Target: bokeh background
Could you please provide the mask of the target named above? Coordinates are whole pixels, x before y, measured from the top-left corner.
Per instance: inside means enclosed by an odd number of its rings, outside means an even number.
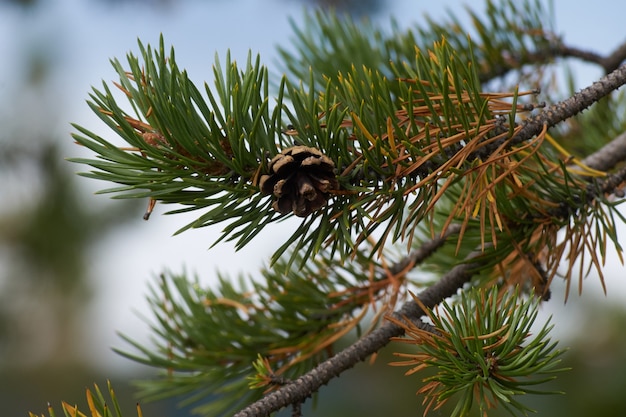
[[[158,206],[150,221],[141,220],[146,202],[115,200],[93,193],[110,185],[75,176],[75,172],[86,168],[68,163],[64,158],[91,156],[71,141],[72,122],[110,138],[112,134],[85,105],[91,88],[116,79],[108,59],[123,59],[128,51],[137,52],[137,40],[155,45],[162,33],[167,45],[174,45],[178,63],[196,84],[211,83],[216,52],[223,59],[228,49],[235,60],[244,61],[249,51],[261,54],[262,61],[276,74],[281,68],[276,46],[287,48],[293,35],[290,19],[298,26],[305,9],[335,7],[358,18],[367,18],[387,28],[393,17],[401,28],[420,23],[426,13],[436,19],[453,10],[463,21],[462,1],[454,0],[335,0],[0,0],[0,416],[25,416],[31,411],[41,415],[49,401],[59,410],[61,400],[84,405],[84,389],[96,382],[103,388],[109,378],[129,412],[136,400],[128,381],[155,373],[115,354],[110,347],[126,348],[117,331],[149,344],[148,326],[141,316],[149,316],[145,296],[154,277],[164,269],[186,270],[208,285],[218,274],[254,274],[278,245],[288,229],[276,225],[238,253],[227,243],[208,250],[220,231],[209,228],[171,235],[193,217],[160,215],[168,208]],[[560,378],[554,387],[569,392],[566,396],[532,399],[544,414],[626,416],[626,309],[626,272],[614,256],[607,261],[607,295],[603,294],[596,276],[587,278],[583,296],[574,295],[564,305],[561,288],[555,286],[553,300],[542,307],[543,320],[553,315],[554,335],[571,348],[564,360],[575,369]],[[419,386],[419,378],[402,378],[400,369],[387,367],[385,353],[374,366],[362,365],[325,389],[313,415],[420,415],[418,398],[412,396]],[[557,31],[569,44],[605,54],[626,40],[626,2],[611,0],[556,0],[553,4]],[[572,62],[577,87],[583,87],[602,75],[600,68]],[[189,410],[178,410],[171,401],[143,406],[145,416],[186,416]],[[483,11],[482,1],[471,2],[473,10]]]

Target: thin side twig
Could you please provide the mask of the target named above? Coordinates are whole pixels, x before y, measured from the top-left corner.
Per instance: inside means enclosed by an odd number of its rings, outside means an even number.
[[[619,67],[626,59],[626,41],[619,46],[608,56],[604,60],[602,64],[603,68],[604,68],[606,73],[608,73]]]
[[[410,253],[410,254],[391,266],[389,271],[393,274],[397,274],[406,269],[420,264],[429,257],[439,248],[443,245],[449,236],[459,233],[461,226],[460,224],[451,224],[446,230],[442,236],[435,237]]]
[[[603,68],[606,75],[619,67],[626,58],[626,41],[616,48],[609,55],[603,56],[596,53],[565,45],[561,45],[557,47],[554,55],[566,58],[571,57],[580,59],[584,61],[597,64]]]
[[[617,47],[609,54],[604,56],[592,51],[585,50],[564,44],[560,42],[550,46],[533,52],[528,52],[522,56],[508,58],[508,65],[496,65],[490,71],[482,73],[478,76],[481,82],[486,82],[498,77],[502,77],[514,70],[519,69],[525,65],[547,63],[557,58],[575,58],[585,62],[596,64],[602,67],[606,75],[620,66],[626,59],[626,41]]]

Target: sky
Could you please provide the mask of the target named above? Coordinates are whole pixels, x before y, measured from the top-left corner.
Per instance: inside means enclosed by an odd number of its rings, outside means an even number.
[[[0,67],[0,108],[8,118],[24,112],[38,112],[44,120],[24,129],[53,129],[59,138],[67,138],[67,157],[90,157],[89,153],[72,145],[70,123],[76,123],[106,137],[113,135],[93,114],[85,103],[91,88],[117,79],[108,60],[115,57],[123,61],[128,51],[137,52],[137,40],[155,45],[162,33],[167,44],[175,46],[177,62],[197,85],[210,80],[216,52],[223,59],[228,49],[235,60],[244,61],[249,51],[261,54],[262,62],[277,72],[276,46],[287,46],[292,35],[289,18],[301,21],[304,2],[287,0],[181,1],[152,10],[144,0],[111,6],[95,0],[42,0],[42,7],[28,12],[0,2],[0,55],[5,63]],[[129,362],[111,351],[110,346],[126,348],[116,331],[144,341],[149,332],[140,315],[149,316],[145,299],[149,285],[157,274],[165,269],[198,275],[200,281],[210,285],[218,270],[234,276],[240,273],[253,275],[286,237],[293,222],[270,226],[253,242],[237,253],[228,243],[208,249],[218,236],[220,227],[199,229],[172,236],[177,229],[194,219],[194,215],[161,216],[168,209],[158,205],[150,221],[130,223],[99,242],[91,256],[96,297],[89,313],[93,348],[103,366],[125,368]],[[557,31],[570,44],[605,54],[626,39],[623,18],[626,14],[626,2],[603,0],[592,1],[554,1]],[[54,55],[54,81],[50,87],[50,96],[62,92],[65,98],[61,106],[35,95],[23,101],[22,107],[7,106],[2,97],[12,97],[15,79],[26,61],[24,51],[39,44],[46,45],[46,53]],[[436,19],[451,8],[462,18],[461,1],[391,0],[374,20],[386,25],[391,15],[403,28],[418,22],[426,12]],[[96,191],[110,185],[80,178],[80,185],[84,188],[86,204],[113,204],[106,195],[92,195]],[[583,87],[602,75],[599,69],[579,64],[576,68],[579,87]],[[23,204],[28,198],[28,193],[14,189],[15,196],[10,204]],[[625,299],[626,290],[609,297],[617,301]],[[609,281],[609,289],[626,287]],[[563,314],[556,308],[549,307],[548,313]],[[591,292],[600,292],[592,284]],[[86,169],[76,165],[75,171]],[[616,263],[611,269],[621,269]],[[53,42],[42,42],[52,37]]]

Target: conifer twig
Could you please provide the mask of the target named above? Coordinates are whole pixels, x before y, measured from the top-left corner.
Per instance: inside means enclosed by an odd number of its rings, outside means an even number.
[[[556,57],[560,56],[565,58],[570,57],[581,59],[583,61],[597,64],[603,68],[606,74],[607,74],[617,69],[626,58],[626,41],[616,48],[609,54],[605,56],[599,54],[595,52],[583,50],[582,49],[565,45],[559,45],[552,54],[552,55]]]
[[[626,41],[620,45],[608,56],[603,60],[601,64],[607,73],[608,73],[619,67],[626,58]]]
[[[606,178],[600,184],[600,188],[603,193],[614,193],[618,187],[626,181],[626,167],[624,167],[615,173],[610,175]]]
[[[255,417],[266,416],[291,404],[302,402],[331,380],[386,346],[393,337],[399,337],[404,333],[404,329],[392,322],[387,322],[343,350],[300,377],[272,392],[235,414],[234,417]],[[418,297],[427,308],[431,308],[440,303],[446,298],[453,295],[469,281],[480,264],[475,262],[460,264],[454,267],[437,282],[420,293]],[[417,321],[425,312],[412,300],[405,303],[393,316],[401,320],[406,319]],[[472,253],[469,258],[477,255]]]
[[[616,164],[626,160],[626,132],[619,135],[610,142],[595,152],[582,159],[581,163],[596,170],[607,171],[615,167]]]
[[[561,43],[537,50],[533,52],[528,52],[522,56],[516,57],[512,56],[508,57],[508,64],[496,65],[488,71],[480,73],[479,78],[483,83],[498,77],[503,77],[511,71],[524,65],[545,63],[556,58],[576,58],[582,61],[599,65],[603,68],[606,75],[619,67],[626,58],[626,41],[616,48],[608,55],[604,56],[592,51],[589,51],[567,45]]]
[[[513,144],[521,143],[540,133],[545,125],[549,128],[581,112],[595,103],[599,100],[626,84],[626,65],[623,65],[612,72],[606,75],[574,95],[562,101],[548,107],[538,114],[528,119],[523,125],[520,131],[513,139]]]
[[[541,133],[545,126],[550,128],[580,113],[604,97],[626,84],[626,65],[622,65],[617,69],[601,78],[572,96],[564,100],[554,104],[546,108],[541,112],[529,118],[522,123],[522,127],[509,142],[509,147],[524,142]],[[504,143],[508,138],[503,138],[483,148],[476,152],[476,156],[484,158]],[[502,127],[502,132],[495,133],[502,133],[509,127]]]
[[[402,259],[391,266],[390,271],[392,274],[396,274],[408,268],[419,264],[426,259],[444,243],[450,235],[458,233],[461,229],[461,224],[452,224],[447,228],[442,236],[435,237],[414,250],[407,256]]]

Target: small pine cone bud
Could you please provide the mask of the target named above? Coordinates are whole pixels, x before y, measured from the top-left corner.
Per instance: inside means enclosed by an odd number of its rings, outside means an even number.
[[[261,176],[259,186],[262,192],[267,195],[271,194],[278,199],[273,204],[274,209],[283,214],[291,212],[300,217],[304,217],[324,206],[328,200],[330,191],[338,188],[338,183],[334,171],[335,166],[333,161],[324,155],[317,149],[304,146],[295,146],[286,149],[272,159],[269,165],[270,174]]]

